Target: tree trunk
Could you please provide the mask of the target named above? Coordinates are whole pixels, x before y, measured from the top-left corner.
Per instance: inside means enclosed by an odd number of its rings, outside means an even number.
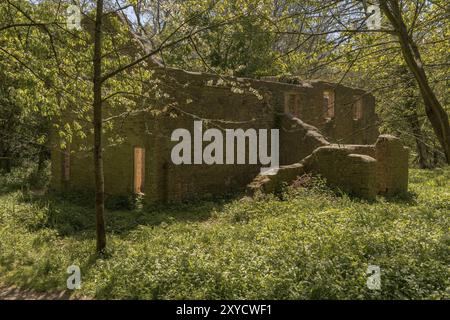
[[[425,142],[425,136],[422,131],[418,114],[418,106],[417,85],[416,81],[410,77],[410,74],[406,66],[402,65],[399,68],[399,73],[404,82],[407,89],[404,104],[405,110],[402,110],[402,113],[409,126],[415,141],[416,147],[418,164],[421,169],[430,169],[434,168],[432,161],[432,155],[429,148]]]
[[[420,127],[420,124],[417,112],[416,110],[411,110],[411,114],[408,115],[407,118],[409,124],[415,140],[418,157],[418,164],[421,169],[432,169],[433,167],[430,151],[428,147],[424,141],[424,135]]]
[[[430,86],[426,75],[418,48],[408,31],[404,22],[398,0],[385,0],[379,2],[383,12],[387,17],[397,33],[403,56],[408,67],[413,74],[418,84],[424,102],[426,114],[443,149],[447,163],[450,163],[450,128],[448,116]]]
[[[103,169],[102,146],[102,64],[102,29],[103,7],[103,0],[97,0],[94,40],[94,46],[93,67],[94,71],[93,80],[93,93],[94,99],[93,104],[94,118],[93,116],[94,136],[94,161],[95,183],[96,199],[95,203],[96,219],[96,225],[97,243],[96,247],[98,253],[103,253],[106,248],[106,239],[104,215],[104,176]]]

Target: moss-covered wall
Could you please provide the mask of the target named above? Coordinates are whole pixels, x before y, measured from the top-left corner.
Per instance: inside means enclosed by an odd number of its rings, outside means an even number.
[[[350,143],[373,143],[377,135],[376,120],[373,97],[359,90],[322,82],[291,84],[274,81],[232,78],[224,78],[214,75],[195,73],[174,69],[156,69],[154,77],[161,80],[160,86],[169,98],[162,100],[153,106],[149,103],[153,110],[164,110],[158,114],[151,112],[138,112],[114,119],[112,130],[105,130],[104,167],[106,193],[114,195],[129,195],[133,193],[134,147],[145,147],[145,184],[143,190],[147,201],[167,201],[221,194],[242,189],[259,173],[260,165],[193,165],[174,165],[170,157],[172,147],[177,143],[169,140],[174,129],[181,128],[188,129],[193,136],[193,121],[203,119],[204,130],[213,127],[223,130],[229,128],[280,129],[280,158],[281,164],[295,163],[311,153],[321,143],[309,145],[310,141],[301,139],[301,135],[285,134],[290,125],[283,116],[286,92],[295,92],[301,95],[302,121],[317,126],[317,135],[323,134],[328,140]],[[85,129],[88,138],[80,139],[75,136],[70,144],[70,180],[62,182],[61,172],[63,153],[59,147],[59,139],[57,134],[53,134],[52,163],[52,185],[55,190],[92,190],[94,181],[91,145],[92,138],[89,125]],[[323,116],[323,90],[335,89],[335,118],[330,120]],[[364,116],[360,121],[353,120],[351,101],[355,95],[363,96]],[[105,117],[121,114],[120,108],[105,107]]]

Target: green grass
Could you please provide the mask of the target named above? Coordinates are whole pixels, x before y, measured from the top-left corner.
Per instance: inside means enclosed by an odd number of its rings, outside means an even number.
[[[25,195],[9,177],[2,177],[0,200],[0,281],[40,290],[65,289],[68,265],[80,265],[82,274],[82,288],[73,295],[97,298],[183,299],[430,299],[449,298],[450,234],[450,168],[431,171],[411,169],[409,194],[395,199],[378,198],[376,202],[370,203],[343,195],[337,196],[317,182],[310,188],[287,190],[282,199],[271,196],[253,201],[235,199],[148,208],[134,211],[107,211],[108,239],[108,254],[100,260],[95,257],[94,213],[91,206],[67,197]],[[381,291],[369,290],[366,285],[366,271],[369,264],[381,266]]]

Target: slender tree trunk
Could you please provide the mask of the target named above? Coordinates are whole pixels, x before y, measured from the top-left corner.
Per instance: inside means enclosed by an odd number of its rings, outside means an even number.
[[[383,12],[387,17],[397,33],[403,56],[408,67],[413,74],[417,82],[424,102],[426,114],[441,145],[445,155],[447,163],[450,163],[450,128],[448,115],[443,108],[429,84],[417,46],[408,31],[404,22],[398,0],[381,0],[380,5]]]
[[[94,69],[93,82],[93,93],[94,99],[93,104],[94,118],[93,116],[94,136],[94,161],[95,183],[96,199],[95,203],[96,217],[97,249],[97,253],[103,253],[106,248],[106,239],[104,215],[104,176],[103,169],[102,146],[102,65],[102,29],[103,7],[103,0],[97,0],[94,40],[94,48],[93,65]]]
[[[417,112],[416,110],[412,110],[411,113],[407,116],[409,124],[415,140],[418,157],[418,163],[420,168],[425,169],[431,169],[434,167],[431,161],[431,156],[430,151],[428,147],[424,141],[424,135],[420,127],[420,124]]]
[[[409,71],[405,65],[401,65],[399,68],[399,73],[405,83],[406,89],[407,87],[404,105],[405,110],[402,111],[405,119],[409,126],[415,141],[416,147],[418,164],[421,169],[429,169],[434,168],[432,161],[432,155],[429,148],[425,142],[425,136],[422,131],[418,114],[418,97],[416,93],[418,88],[415,79],[410,77]]]

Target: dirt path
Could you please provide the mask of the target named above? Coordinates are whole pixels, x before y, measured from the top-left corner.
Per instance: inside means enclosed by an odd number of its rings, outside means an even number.
[[[58,292],[39,292],[28,289],[23,289],[16,286],[12,286],[0,284],[0,300],[66,300],[75,299],[71,297],[72,292],[66,290]]]

